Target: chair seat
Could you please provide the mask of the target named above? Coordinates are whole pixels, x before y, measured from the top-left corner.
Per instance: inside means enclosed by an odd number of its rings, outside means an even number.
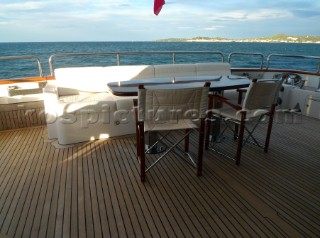
[[[241,119],[241,115],[240,111],[236,111],[233,109],[229,107],[227,108],[223,108],[219,110],[219,114],[224,117],[227,118],[229,118],[233,120],[240,121]],[[253,118],[260,117],[260,116],[268,113],[269,111],[265,109],[258,109],[256,110],[247,110],[246,113],[246,119],[249,120]]]
[[[193,128],[197,128],[198,126],[190,119],[181,119],[177,121],[173,120],[169,121],[164,121],[162,124],[161,122],[157,123],[149,122],[145,122],[144,128],[145,130],[145,132],[150,131],[162,131],[175,130],[179,130],[188,128],[192,129]]]

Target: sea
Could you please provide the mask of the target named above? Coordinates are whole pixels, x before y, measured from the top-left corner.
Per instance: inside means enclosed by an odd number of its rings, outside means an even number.
[[[24,43],[0,43],[0,59],[3,56],[25,56],[30,55],[39,57],[44,75],[50,75],[49,64],[49,57],[54,54],[73,53],[121,52],[177,51],[203,51],[220,52],[224,55],[224,60],[228,62],[228,57],[230,53],[258,53],[262,55],[242,55],[234,54],[230,62],[233,67],[260,67],[262,61],[264,67],[266,66],[268,54],[279,54],[309,56],[315,56],[320,57],[320,44],[312,43],[276,43],[230,42],[26,42]],[[39,76],[38,66],[35,60],[30,59],[26,60],[0,60],[0,80],[17,78]],[[102,66],[117,65],[117,59],[113,54],[112,56],[78,57],[67,57],[55,58],[54,63],[54,68],[63,67],[90,66]],[[273,57],[268,68],[283,68],[313,71],[317,71],[320,64],[320,59],[306,59],[286,57]],[[153,56],[143,55],[138,57],[137,55],[120,56],[121,65],[148,64],[159,64],[172,63],[172,55],[157,55]],[[221,61],[221,56],[217,55],[181,55],[176,55],[176,63],[215,62]]]

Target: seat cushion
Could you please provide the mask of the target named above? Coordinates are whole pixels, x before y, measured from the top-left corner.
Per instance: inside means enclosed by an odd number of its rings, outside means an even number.
[[[114,111],[117,109],[115,100],[113,95],[109,93],[95,93],[91,94],[84,94],[69,96],[64,96],[59,98],[57,105],[57,112],[60,116],[66,113],[74,113],[78,114],[92,112],[97,112],[97,113],[105,111]]]

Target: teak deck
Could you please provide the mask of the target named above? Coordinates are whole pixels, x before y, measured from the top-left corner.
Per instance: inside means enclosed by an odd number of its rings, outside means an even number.
[[[251,145],[245,146],[240,166],[209,150],[204,153],[203,177],[196,177],[195,170],[172,153],[146,175],[146,183],[141,183],[138,171],[139,166],[135,156],[135,139],[134,135],[79,144],[68,147],[54,147],[54,142],[46,140],[46,127],[44,126],[0,132],[0,234],[10,237],[241,237],[320,237],[320,128],[319,120],[303,117],[299,123],[274,123],[269,153],[265,154],[260,148]],[[234,147],[234,143],[224,143],[228,146]]]

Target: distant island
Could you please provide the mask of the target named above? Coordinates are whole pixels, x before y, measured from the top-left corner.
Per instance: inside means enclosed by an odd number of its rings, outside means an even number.
[[[320,43],[320,36],[312,36],[308,35],[304,36],[297,36],[282,34],[276,34],[276,35],[264,37],[256,38],[235,39],[231,39],[219,37],[204,37],[182,38],[170,38],[157,40],[157,41],[164,42],[266,42],[275,43],[279,42],[292,43]]]

